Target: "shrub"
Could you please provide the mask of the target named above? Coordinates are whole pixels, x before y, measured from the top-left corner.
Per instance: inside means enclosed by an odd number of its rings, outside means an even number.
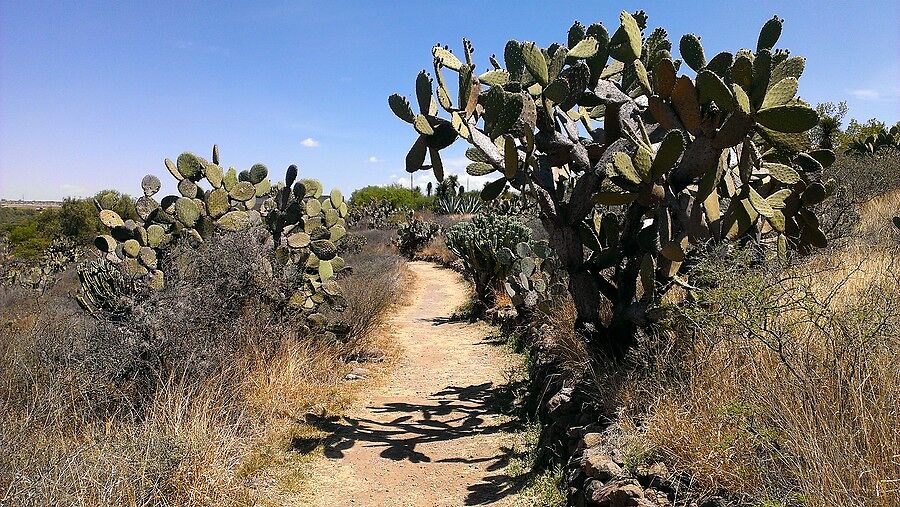
[[[453,226],[446,234],[447,247],[462,260],[466,272],[474,282],[476,295],[479,305],[476,314],[494,305],[494,291],[507,276],[512,266],[499,257],[503,248],[514,249],[519,243],[530,241],[531,231],[517,220],[495,215],[478,215],[470,222],[460,222]]]
[[[363,206],[373,203],[383,201],[389,202],[395,208],[400,209],[405,208],[415,210],[430,208],[433,202],[434,198],[423,195],[420,189],[411,190],[403,187],[397,184],[384,186],[367,186],[354,191],[351,195],[350,203],[355,206]]]
[[[428,244],[442,231],[438,224],[419,219],[410,214],[406,222],[399,227],[397,232],[398,236],[398,247],[400,254],[412,259],[416,253]]]
[[[637,331],[652,322],[652,311],[698,248],[711,240],[743,243],[765,238],[786,258],[789,247],[803,253],[828,243],[812,207],[834,193],[834,182],[819,179],[822,170],[834,160],[833,151],[813,148],[808,132],[819,124],[819,114],[795,95],[805,59],[775,48],[784,22],[777,16],[764,23],[754,51],[723,52],[708,60],[698,37],[688,33],[679,41],[681,60],[697,74],[679,76],[666,31],[658,28],[645,36],[648,16],[643,11],[620,14],[620,27],[610,36],[603,24],[572,25],[565,43],[542,48],[532,42],[508,41],[504,50],[505,69],[492,57],[492,70],[476,76],[471,42],[464,41],[464,59],[438,44],[432,51],[437,83],[436,103],[432,78],[423,70],[416,79],[416,114],[406,98],[395,94],[387,100],[395,115],[412,125],[418,136],[406,158],[408,172],[431,169],[439,181],[444,177],[440,152],[461,137],[468,143],[469,175],[502,174],[481,191],[482,199],[493,200],[509,185],[533,198],[552,245],[569,277],[569,290],[579,315],[577,325],[600,352],[622,355],[633,345]],[[458,73],[459,93],[448,91],[445,71]],[[606,300],[613,306],[608,318],[600,313]],[[445,110],[450,118],[437,117],[435,103]]]

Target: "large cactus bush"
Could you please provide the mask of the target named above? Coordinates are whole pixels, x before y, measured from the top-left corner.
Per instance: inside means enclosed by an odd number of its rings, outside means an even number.
[[[504,281],[512,268],[512,260],[502,256],[502,251],[515,248],[519,243],[531,241],[531,230],[518,221],[504,216],[488,215],[477,215],[470,221],[459,222],[449,229],[446,235],[446,242],[448,249],[460,258],[468,275],[472,278],[480,311],[494,304],[494,290]]]
[[[165,278],[160,262],[175,239],[184,238],[197,245],[217,231],[236,232],[264,224],[271,233],[275,260],[284,268],[276,271],[295,275],[302,280],[296,291],[288,297],[289,305],[308,316],[312,324],[324,324],[324,317],[316,310],[326,301],[338,310],[345,305],[340,289],[334,278],[346,266],[333,243],[346,234],[345,220],[348,210],[341,193],[336,189],[324,197],[322,184],[312,179],[297,180],[297,166],[288,167],[285,181],[272,185],[265,165],[257,164],[239,173],[233,166],[225,171],[220,164],[218,147],[214,146],[211,162],[190,152],[182,153],[175,162],[166,158],[165,166],[177,182],[178,195],[169,195],[156,200],[162,184],[158,176],[146,175],[142,181],[143,196],[136,201],[137,212],[142,222],[124,220],[115,212],[97,203],[101,221],[110,231],[94,239],[96,248],[129,279],[158,290],[164,288]],[[107,304],[100,300],[111,291],[95,290],[101,278],[110,278],[109,273],[95,268],[84,273],[94,276],[82,276],[82,301],[100,309]],[[271,266],[260,266],[261,271],[273,276],[277,273]]]
[[[647,30],[647,16],[642,12],[622,12],[613,34],[601,23],[572,25],[563,41],[542,48],[533,42],[509,40],[499,58],[491,54],[489,68],[477,70],[472,43],[463,39],[462,57],[439,44],[432,49],[434,76],[423,70],[415,80],[416,113],[406,98],[393,94],[387,102],[396,115],[414,128],[418,136],[406,158],[407,171],[432,170],[439,181],[444,173],[440,151],[461,138],[468,143],[469,175],[498,175],[481,193],[485,201],[495,199],[508,184],[536,201],[552,247],[569,276],[568,288],[578,312],[577,326],[605,351],[620,355],[632,345],[637,329],[648,323],[648,310],[686,271],[685,264],[705,242],[767,241],[784,257],[791,248],[803,251],[826,245],[814,208],[834,191],[833,181],[821,181],[821,171],[835,160],[832,151],[813,148],[808,131],[818,124],[818,113],[796,95],[805,60],[775,47],[784,23],[778,16],[765,22],[754,50],[723,51],[708,58],[699,37],[689,33],[679,40],[680,59],[676,59],[665,29]],[[601,318],[605,306],[611,307],[608,318]]]
[[[397,232],[397,244],[399,253],[408,258],[412,259],[418,251],[425,247],[441,233],[442,229],[439,224],[425,220],[417,219],[412,212],[408,212],[407,221],[399,226]]]

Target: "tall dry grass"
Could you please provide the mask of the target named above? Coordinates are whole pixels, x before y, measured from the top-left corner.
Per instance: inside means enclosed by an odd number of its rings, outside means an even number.
[[[567,367],[593,382],[595,399],[610,412],[619,412],[619,443],[632,465],[662,460],[683,480],[680,493],[737,493],[749,505],[810,506],[900,506],[900,235],[889,219],[900,212],[900,192],[896,191],[872,199],[859,208],[860,219],[844,243],[785,267],[753,266],[745,256],[720,252],[706,260],[690,280],[705,289],[669,299],[658,332],[646,337],[627,364],[591,363],[579,338],[563,332],[556,336],[557,348]],[[567,330],[575,318],[564,306],[556,315],[557,326]]]
[[[256,291],[251,275],[255,244],[245,238],[227,237],[190,257],[189,269],[173,268],[170,287],[151,303],[156,314],[126,322],[127,331],[89,319],[66,294],[52,292],[39,296],[16,289],[0,291],[0,444],[0,505],[42,506],[47,505],[251,505],[263,503],[298,486],[300,456],[293,446],[294,439],[309,432],[303,421],[306,413],[338,413],[352,401],[354,385],[344,381],[349,358],[373,358],[372,351],[384,346],[377,335],[380,319],[400,291],[400,265],[392,254],[362,253],[347,256],[355,271],[343,279],[350,305],[344,316],[353,323],[351,335],[344,342],[328,342],[315,335],[300,336],[291,321],[266,308],[264,294]],[[373,303],[356,293],[363,283],[380,297]]]

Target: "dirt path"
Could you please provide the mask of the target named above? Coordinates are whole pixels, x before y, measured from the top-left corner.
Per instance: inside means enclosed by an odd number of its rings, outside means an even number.
[[[391,317],[389,325],[404,353],[391,375],[363,399],[359,407],[340,419],[317,422],[334,434],[325,447],[326,459],[315,465],[309,493],[303,502],[315,506],[417,506],[508,505],[513,504],[515,487],[503,471],[508,459],[504,431],[514,423],[500,412],[504,404],[509,402],[506,386],[511,358],[499,347],[489,342],[490,327],[481,323],[449,323],[446,318],[467,299],[468,289],[458,274],[424,262],[412,262],[407,265],[415,277],[409,288],[410,300]]]

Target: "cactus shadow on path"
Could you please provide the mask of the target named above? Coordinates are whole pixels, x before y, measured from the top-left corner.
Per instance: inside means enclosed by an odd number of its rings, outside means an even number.
[[[511,460],[521,457],[510,448],[511,433],[520,429],[519,421],[509,415],[514,409],[515,392],[522,384],[507,377],[515,359],[488,339],[492,329],[484,323],[442,321],[469,297],[469,289],[457,273],[421,261],[407,264],[415,279],[410,285],[408,303],[396,309],[387,326],[404,352],[385,381],[365,396],[361,405],[342,417],[321,417],[309,413],[304,421],[329,435],[320,441],[325,458],[314,465],[306,505],[417,506],[513,505],[522,481],[503,472]],[[311,448],[310,442],[297,442],[296,448],[302,452]]]

